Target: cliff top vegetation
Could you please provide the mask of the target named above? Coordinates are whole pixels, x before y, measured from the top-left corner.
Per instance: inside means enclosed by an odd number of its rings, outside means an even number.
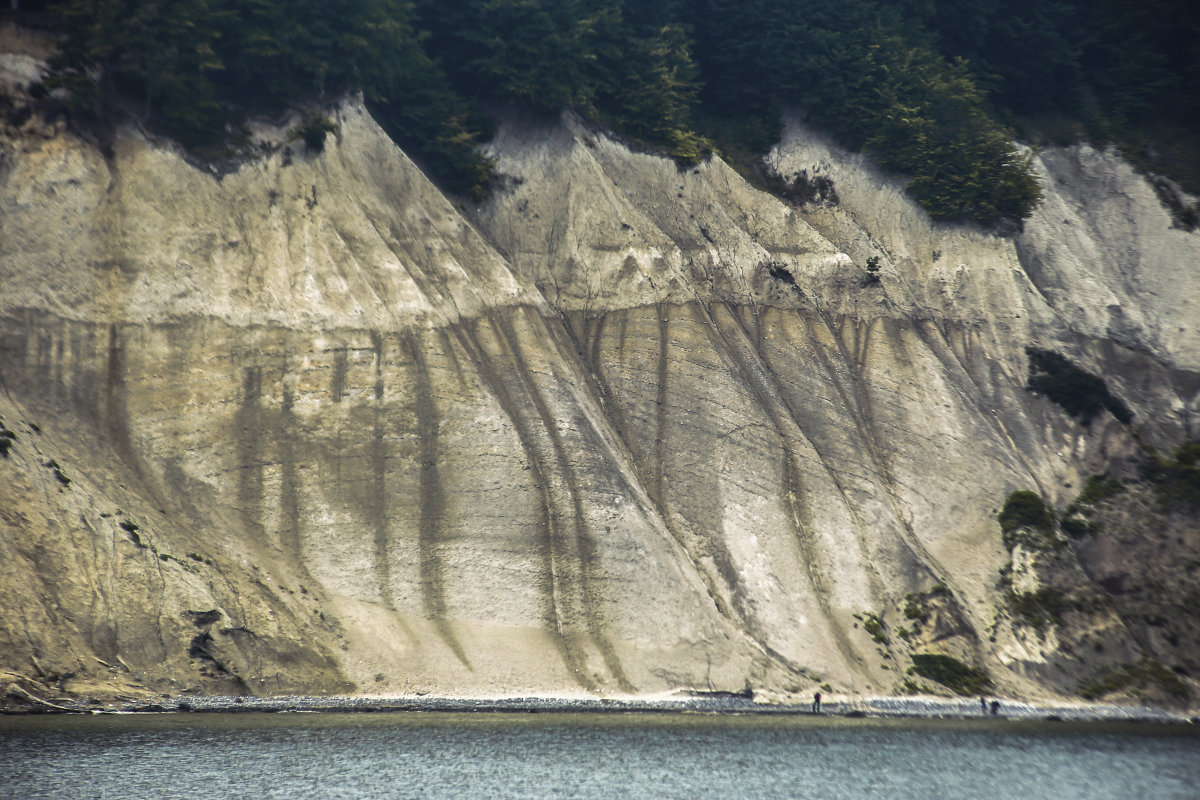
[[[567,106],[637,142],[694,163],[714,147],[760,154],[777,140],[782,108],[796,108],[847,146],[868,152],[880,166],[906,177],[909,191],[935,218],[993,223],[1026,218],[1041,196],[1027,159],[1012,143],[1012,123],[1143,144],[1150,130],[1166,141],[1200,120],[1200,5],[1184,0],[1153,0],[1132,4],[1109,0],[648,0],[49,0],[24,0],[20,8],[46,9],[63,40],[47,85],[69,90],[77,120],[131,113],[192,148],[213,148],[227,141],[247,115],[360,90],[380,124],[451,190],[486,192],[489,166],[476,145],[488,134],[492,110],[511,107],[550,117]]]

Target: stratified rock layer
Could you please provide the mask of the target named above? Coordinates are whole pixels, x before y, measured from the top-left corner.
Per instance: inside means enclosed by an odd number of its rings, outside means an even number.
[[[1062,505],[1086,478],[1136,451],[1127,429],[1107,415],[1084,427],[1026,389],[1026,345],[1058,350],[1100,375],[1133,409],[1147,441],[1165,444],[1190,435],[1200,384],[1198,236],[1174,230],[1149,188],[1116,157],[1079,147],[1039,157],[1048,200],[1016,239],[931,223],[890,181],[794,124],[771,158],[778,172],[830,176],[841,205],[794,208],[752,188],[718,158],[690,169],[630,150],[569,118],[553,128],[503,127],[492,146],[507,187],[470,212],[454,206],[352,102],[342,106],[321,154],[286,143],[287,126],[256,129],[261,155],[220,176],[192,165],[173,147],[125,129],[108,155],[59,127],[6,132],[0,172],[0,418],[13,437],[0,466],[0,669],[73,692],[646,693],[675,689],[794,692],[825,682],[849,691],[895,691],[910,651],[933,649],[988,668],[1001,688],[1030,696],[1069,689],[1070,679],[1038,668],[1061,653],[1010,624],[996,570],[1010,562],[993,514],[1012,489],[1033,488]],[[899,636],[912,597],[934,598],[923,634]],[[1140,652],[1117,618],[1109,638]],[[868,257],[880,258],[879,281],[863,270]]]

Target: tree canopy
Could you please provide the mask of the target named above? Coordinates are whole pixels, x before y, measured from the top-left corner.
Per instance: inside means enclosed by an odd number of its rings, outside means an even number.
[[[248,114],[361,90],[380,123],[451,189],[463,191],[486,184],[487,165],[476,147],[494,109],[508,106],[547,116],[569,106],[631,139],[689,161],[704,157],[710,142],[761,150],[774,142],[782,109],[795,108],[849,147],[866,151],[884,168],[906,177],[910,194],[936,218],[973,220],[983,225],[1027,216],[1040,198],[1037,183],[1004,124],[1025,115],[1058,114],[1110,131],[1164,118],[1186,127],[1200,121],[1200,4],[1176,0],[1148,0],[1134,5],[1110,0],[734,0],[64,0],[49,4],[64,38],[48,82],[69,89],[79,113],[133,113],[194,148],[219,143]]]

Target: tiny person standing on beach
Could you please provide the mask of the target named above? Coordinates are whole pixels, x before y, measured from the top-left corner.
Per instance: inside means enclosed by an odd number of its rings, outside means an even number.
[[[813,713],[820,713],[820,708],[822,695],[819,691],[814,694],[813,698],[812,709]]]

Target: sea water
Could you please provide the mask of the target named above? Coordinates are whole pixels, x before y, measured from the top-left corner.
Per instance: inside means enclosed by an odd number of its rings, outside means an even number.
[[[1006,720],[936,720],[647,714],[463,714],[410,712],[378,714],[184,714],[0,717],[0,799],[105,798],[128,800],[171,798],[612,798],[806,798],[836,800],[967,798],[1189,800],[1200,797],[1200,734],[1195,727],[1148,724],[1025,722]]]

